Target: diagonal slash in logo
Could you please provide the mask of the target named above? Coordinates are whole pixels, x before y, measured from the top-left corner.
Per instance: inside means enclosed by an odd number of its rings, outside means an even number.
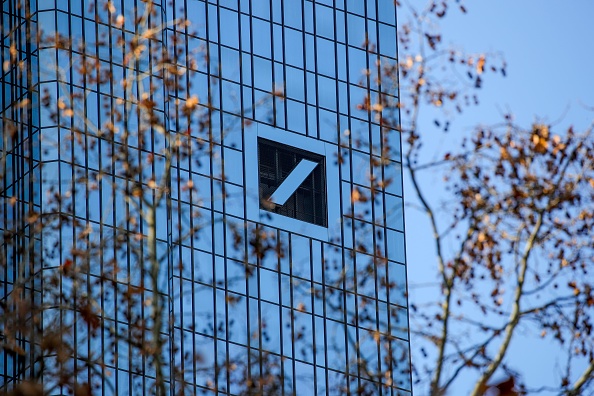
[[[302,159],[283,181],[274,192],[269,199],[270,202],[283,206],[285,203],[311,173],[319,163],[311,161],[310,160]]]

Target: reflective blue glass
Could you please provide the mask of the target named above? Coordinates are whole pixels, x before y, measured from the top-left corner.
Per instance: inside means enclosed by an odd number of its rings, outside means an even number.
[[[147,393],[154,389],[157,371],[152,357],[135,341],[151,339],[151,302],[162,297],[166,319],[161,327],[168,391],[204,394],[329,394],[367,389],[370,394],[411,394],[410,373],[400,134],[382,127],[367,106],[382,100],[397,103],[395,87],[379,86],[367,68],[397,61],[395,5],[392,1],[327,0],[269,1],[194,0],[169,4],[157,1],[150,19],[155,28],[138,59],[130,62],[130,45],[142,38],[142,17],[133,13],[145,5],[140,0],[123,0],[93,9],[80,0],[34,2],[30,18],[3,2],[2,24],[16,28],[30,22],[30,28],[85,38],[86,47],[76,48],[19,48],[34,71],[34,113],[23,139],[10,153],[2,141],[0,154],[6,158],[8,175],[0,180],[0,189],[17,197],[17,203],[1,214],[3,223],[22,228],[23,241],[32,237],[37,250],[53,250],[43,261],[65,289],[73,290],[72,281],[63,276],[63,264],[95,246],[89,265],[79,267],[85,277],[81,287],[101,311],[96,334],[90,333],[78,311],[46,311],[44,320],[74,324],[72,362],[87,362],[94,351],[101,350],[108,376],[99,374],[97,384],[105,394]],[[1,118],[23,122],[23,114],[9,107],[29,91],[26,80],[11,70],[3,76],[0,104]],[[4,293],[10,293],[20,269],[17,244],[0,247],[9,264],[1,275]],[[73,93],[81,117],[58,117],[41,104],[43,96],[54,100]],[[55,228],[36,236],[23,215],[32,209],[40,213],[57,213],[62,220]],[[0,350],[0,384],[25,376],[16,360]],[[79,75],[76,68],[83,56],[106,74],[104,80]],[[319,169],[291,179],[301,166],[293,158],[310,161]],[[276,181],[283,203],[260,182],[265,177]],[[30,364],[36,351],[23,341],[29,375],[37,370]],[[148,252],[156,249],[158,269],[146,265]],[[39,278],[32,294],[38,301],[49,298],[38,289]],[[290,201],[295,214],[284,213],[277,206]],[[387,144],[391,157],[387,162],[378,158]],[[91,372],[82,370],[76,379],[85,381]],[[306,220],[311,213],[321,218],[317,223]],[[189,25],[170,22],[188,17]],[[268,152],[258,139],[270,140]],[[157,285],[151,282],[151,268],[157,275]],[[148,213],[158,226],[149,228]],[[2,42],[2,54],[9,54],[9,48]],[[114,339],[113,328],[125,336]],[[77,179],[87,183],[73,189]],[[154,246],[145,242],[155,234]],[[21,43],[27,35],[18,31]],[[165,55],[166,64],[156,62]]]

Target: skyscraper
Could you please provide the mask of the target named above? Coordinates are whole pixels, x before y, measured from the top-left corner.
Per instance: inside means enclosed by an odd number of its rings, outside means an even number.
[[[400,148],[398,127],[382,122],[381,112],[397,112],[397,92],[382,81],[382,67],[396,64],[396,12],[393,0],[182,1],[178,2],[124,0],[91,6],[85,1],[7,1],[2,2],[3,24],[2,161],[3,299],[25,315],[3,325],[5,348],[0,354],[0,386],[7,389],[28,378],[38,378],[46,389],[65,390],[84,386],[107,393],[177,392],[235,394],[411,394]],[[50,329],[60,330],[55,342],[65,354],[51,346]],[[21,332],[7,334],[12,326]]]

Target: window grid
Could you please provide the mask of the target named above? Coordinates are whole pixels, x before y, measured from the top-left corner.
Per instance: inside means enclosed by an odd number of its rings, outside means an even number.
[[[366,95],[398,101],[361,74],[379,61],[395,61],[395,53],[387,53],[389,36],[395,33],[395,22],[386,11],[384,2],[332,1],[271,1],[263,8],[254,2],[216,1],[182,1],[174,6],[164,6],[158,14],[164,21],[181,17],[192,8],[200,9],[204,23],[195,35],[192,28],[168,27],[166,33],[179,34],[186,52],[206,44],[210,61],[199,65],[196,76],[183,75],[184,85],[201,92],[200,100],[213,115],[207,139],[215,152],[200,164],[193,161],[175,163],[172,179],[171,213],[164,216],[168,226],[159,241],[170,250],[166,273],[175,321],[171,337],[185,355],[200,356],[221,375],[214,377],[215,386],[233,395],[234,373],[222,369],[235,352],[244,355],[247,374],[256,376],[266,356],[279,362],[283,389],[286,394],[305,392],[300,376],[306,376],[318,394],[330,394],[333,388],[373,384],[381,394],[411,394],[408,367],[394,367],[395,383],[390,387],[366,376],[353,362],[361,354],[348,343],[368,343],[370,330],[396,336],[392,349],[408,348],[407,323],[399,323],[407,309],[402,222],[385,220],[390,216],[401,217],[403,212],[390,207],[401,194],[401,180],[388,172],[388,167],[396,167],[401,158],[386,166],[380,159],[383,137],[378,121],[356,107]],[[259,123],[276,126],[282,133],[297,133],[340,146],[345,157],[340,160],[341,202],[327,203],[341,206],[343,224],[339,239],[323,242],[246,220],[245,172],[226,165],[236,157],[244,157],[242,132]],[[72,197],[75,208],[79,202],[85,209],[75,213],[76,219],[90,222],[100,238],[108,239],[117,233],[133,234],[142,230],[123,220],[126,206],[111,187],[128,183],[113,172],[98,182],[97,190],[87,189]],[[85,56],[97,56],[114,75],[130,72],[123,65],[123,56],[96,44],[102,32],[120,34],[114,27],[96,22],[96,17],[108,20],[105,10],[97,9],[89,13],[82,1],[60,6],[59,12],[53,12],[54,24],[73,33],[79,25],[91,44]],[[98,142],[96,158],[86,153],[79,157],[72,147],[61,147],[56,154],[59,184],[82,175],[90,179],[96,170],[110,166],[108,152],[117,146]],[[70,90],[83,89],[85,113],[95,116],[100,124],[106,121],[103,106],[114,107],[117,98],[127,99],[116,82],[95,85],[87,81],[78,82],[72,71],[66,80]],[[238,250],[249,253],[251,232],[259,229],[286,243],[287,251],[273,259],[233,256]],[[181,361],[185,384],[200,392],[208,393],[210,373],[198,360]],[[139,382],[144,389],[150,388],[150,378],[138,377],[131,360],[126,367],[118,368],[113,381],[117,389],[133,392]],[[377,197],[361,206],[349,197],[354,188],[372,197],[370,177],[393,182],[379,191],[373,190]],[[112,307],[112,320],[125,328],[131,326],[112,300],[101,299],[102,311]],[[185,92],[168,92],[169,102],[163,105],[162,115],[181,111],[174,100],[186,98]],[[110,354],[130,354],[130,349],[122,345],[110,345],[107,336],[101,336],[100,346]],[[299,188],[304,193],[324,196],[324,182],[315,186],[323,174],[311,176],[311,188]],[[271,306],[276,323],[268,323],[266,327],[280,330],[274,335],[267,334],[261,324]],[[355,254],[358,243],[367,242],[383,253]],[[137,147],[136,162],[141,165],[143,155],[156,150],[153,142],[150,147]],[[184,181],[204,178],[204,188],[185,189]],[[242,33],[236,44],[227,40],[225,26]],[[376,52],[365,52],[361,47],[366,36],[378,45]],[[75,125],[59,120],[55,131],[69,133]],[[125,272],[132,272],[134,259],[129,249],[124,260]],[[268,294],[266,279],[276,279],[277,298]],[[380,295],[382,283],[397,282],[400,286]],[[277,156],[273,170],[276,181],[284,176]],[[254,33],[270,36],[264,51]],[[199,237],[183,239],[185,230],[199,229]],[[136,28],[127,21],[122,37],[128,38]],[[298,37],[299,56],[294,61],[292,37]],[[91,350],[91,339],[76,352],[82,356]],[[295,92],[295,80],[290,73],[301,76],[303,87]],[[239,247],[231,242],[234,231],[243,236]],[[376,345],[377,368],[381,368],[382,351]],[[109,257],[100,260],[100,272],[107,270]],[[336,59],[333,65],[323,64],[323,54]],[[369,279],[361,278],[360,269],[369,267]],[[239,276],[236,268],[247,269],[250,276]],[[43,83],[58,82],[57,76],[39,80]],[[230,57],[241,63],[240,67],[228,66]],[[66,58],[71,61],[81,54],[69,51]],[[121,2],[131,9],[138,1],[127,0]],[[229,116],[236,116],[240,121],[227,126]],[[330,29],[324,23],[329,14],[334,22]],[[53,52],[56,64],[63,61],[58,51]],[[276,351],[267,350],[269,343],[279,343]],[[270,95],[272,89],[282,89],[283,95]],[[15,154],[13,169],[18,169],[21,163]],[[149,61],[134,72],[150,69]],[[16,100],[3,94],[3,104]],[[254,31],[258,25],[267,26],[265,32]],[[52,131],[44,120],[37,126]],[[171,122],[170,131],[176,133],[180,128]],[[154,162],[148,174],[159,172]],[[70,244],[80,243],[70,233]],[[339,354],[330,346],[338,342]],[[30,175],[21,171],[23,181]],[[140,368],[150,371],[143,361]],[[4,209],[5,225],[9,214]],[[99,213],[93,214],[95,202]],[[335,55],[323,53],[326,48]]]

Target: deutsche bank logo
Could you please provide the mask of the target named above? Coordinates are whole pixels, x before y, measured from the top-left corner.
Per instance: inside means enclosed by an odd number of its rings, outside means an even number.
[[[296,232],[319,239],[328,240],[333,228],[337,228],[340,218],[340,206],[338,190],[339,183],[336,145],[291,132],[256,123],[245,132],[246,206],[248,219],[292,232]]]
[[[327,222],[326,203],[325,169],[325,157],[265,139],[259,138],[258,143],[259,189],[261,210],[262,209],[321,226],[326,226]]]

